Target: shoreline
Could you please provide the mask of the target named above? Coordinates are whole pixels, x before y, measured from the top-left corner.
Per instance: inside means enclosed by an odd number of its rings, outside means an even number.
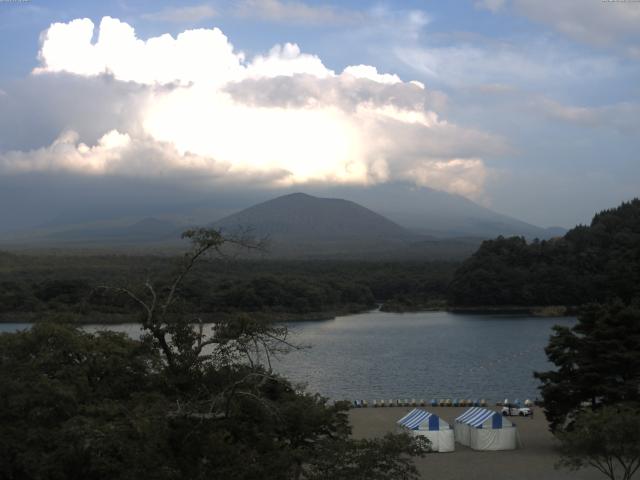
[[[578,306],[555,305],[539,306],[541,305],[519,306],[515,305],[493,306],[456,306],[438,305],[430,306],[426,305],[415,309],[409,307],[385,308],[385,304],[381,304],[380,311],[391,313],[410,313],[433,312],[446,312],[456,314],[498,315],[500,314],[527,315],[535,317],[552,317],[573,316],[577,315],[580,307]]]
[[[554,317],[573,316],[577,315],[580,306],[550,305],[547,306],[474,306],[470,307],[460,306],[451,306],[445,310],[451,313],[455,313],[492,314],[521,314],[530,315],[536,317]]]
[[[68,318],[68,323],[83,325],[103,324],[108,325],[120,325],[138,323],[140,315],[136,313],[117,313],[109,314],[97,312],[96,313],[80,314],[76,312],[15,312],[13,313],[5,313],[0,315],[0,324],[23,323],[31,324],[47,321],[61,321]],[[196,317],[200,315],[204,323],[211,323],[215,320],[230,320],[244,316],[250,316],[256,319],[274,323],[289,322],[312,322],[332,320],[337,317],[365,313],[378,310],[370,306],[364,308],[346,308],[342,310],[331,310],[316,312],[299,313],[291,312],[253,312],[249,311],[204,313],[196,314],[187,314]]]
[[[495,315],[525,315],[544,318],[553,317],[567,317],[577,315],[579,307],[575,306],[499,306],[455,307],[437,306],[418,309],[385,309],[384,304],[380,304],[376,307],[364,306],[316,312],[299,313],[291,312],[253,312],[249,311],[201,313],[204,323],[212,323],[213,319],[228,320],[244,316],[250,316],[263,321],[276,323],[289,322],[315,322],[333,320],[338,317],[343,316],[362,314],[377,311],[388,313],[407,314],[437,312],[446,312],[454,314]],[[15,312],[0,314],[0,324],[21,323],[36,323],[44,321],[60,321],[64,318],[68,318],[70,323],[81,325],[101,324],[108,325],[120,325],[134,323],[138,323],[139,313],[97,313],[82,314],[75,312]]]

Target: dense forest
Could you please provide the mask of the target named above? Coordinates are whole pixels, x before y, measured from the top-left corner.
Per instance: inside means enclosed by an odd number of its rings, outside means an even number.
[[[376,304],[385,303],[385,310],[416,310],[444,303],[448,285],[458,264],[451,262],[377,262],[232,260],[212,259],[201,262],[181,288],[181,300],[186,311],[215,315],[248,312],[274,319],[315,319],[374,308]],[[68,255],[20,255],[0,253],[0,319],[5,321],[38,320],[71,313],[80,321],[103,322],[132,321],[136,305],[130,298],[101,286],[124,287],[143,284],[147,280],[159,285],[172,274],[179,259],[169,257],[110,255],[96,256]]]
[[[568,232],[564,237],[528,243],[522,237],[502,238],[484,242],[476,253],[457,270],[448,290],[448,299],[450,304],[461,306],[501,306],[562,305],[575,306],[593,302],[604,302],[617,298],[627,302],[640,295],[640,200],[636,199],[613,209],[603,211],[595,215],[589,226],[578,226]]]

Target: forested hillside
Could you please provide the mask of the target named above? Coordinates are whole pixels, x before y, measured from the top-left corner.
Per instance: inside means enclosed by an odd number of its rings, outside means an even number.
[[[562,237],[545,241],[535,241],[528,243],[521,237],[503,238],[483,242],[479,250],[458,269],[449,288],[449,304],[461,306],[534,305],[579,305],[590,302],[605,302],[614,298],[619,298],[627,302],[640,295],[640,199],[635,199],[612,209],[603,211],[595,215],[589,226],[577,226]]]
[[[187,311],[201,313],[259,313],[275,319],[315,319],[374,308],[376,303],[389,302],[388,309],[418,309],[442,302],[446,296],[446,289],[458,264],[450,262],[359,262],[337,261],[232,261],[213,260],[202,262],[181,289],[182,307]],[[79,321],[90,322],[134,321],[135,303],[126,296],[99,287],[107,285],[139,288],[146,280],[159,285],[174,271],[177,259],[169,257],[113,255],[98,256],[14,255],[0,252],[0,321],[37,320],[61,314],[74,314]]]

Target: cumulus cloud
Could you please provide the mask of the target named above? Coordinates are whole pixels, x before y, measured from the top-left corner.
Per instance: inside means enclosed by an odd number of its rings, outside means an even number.
[[[243,103],[261,107],[306,107],[335,105],[346,111],[354,112],[360,105],[394,106],[395,108],[420,114],[424,114],[436,109],[435,105],[441,103],[441,95],[425,90],[423,86],[412,83],[398,83],[379,82],[342,73],[342,75],[320,78],[309,75],[283,76],[268,78],[251,78],[228,85],[225,90],[237,100]]]
[[[482,156],[504,154],[508,149],[503,140],[492,135],[461,127],[441,119],[436,110],[444,103],[444,96],[427,88],[420,82],[404,82],[400,77],[368,65],[347,66],[340,74],[326,67],[318,56],[302,52],[297,44],[276,45],[266,54],[247,59],[218,28],[187,30],[174,37],[167,34],[145,40],[138,39],[131,25],[106,16],[101,23],[94,43],[94,25],[88,18],[53,24],[43,35],[39,67],[33,70],[36,78],[71,75],[89,81],[139,86],[139,98],[133,111],[122,111],[122,116],[91,143],[75,133],[64,133],[47,146],[6,152],[0,156],[0,166],[4,171],[57,170],[84,172],[89,175],[134,175],[192,177],[204,180],[258,178],[267,184],[285,186],[314,182],[333,184],[367,184],[408,179],[416,183],[477,198],[481,197],[487,172]]]
[[[75,130],[85,143],[93,144],[105,133],[113,129],[134,134],[138,133],[140,118],[149,99],[149,93],[153,90],[150,86],[136,84],[132,82],[119,82],[107,76],[102,76],[89,78],[65,73],[32,76],[4,84],[6,95],[0,97],[0,151],[17,150],[28,150],[50,144],[65,130]],[[170,87],[157,87],[166,90]]]
[[[452,190],[473,198],[480,199],[483,193],[482,188],[487,175],[486,169],[483,161],[480,159],[465,159],[431,160],[417,165],[407,172],[407,178],[415,178],[418,184],[426,185],[441,190]]]
[[[286,43],[284,46],[279,45],[275,45],[266,56],[258,55],[253,60],[247,67],[245,76],[256,78],[270,78],[282,76],[291,76],[299,74],[306,74],[311,75],[317,78],[323,78],[336,75],[333,71],[325,67],[319,57],[301,52],[297,44]]]
[[[188,152],[179,152],[173,144],[156,140],[150,137],[134,137],[116,130],[111,130],[98,139],[93,146],[81,142],[77,132],[70,130],[62,133],[50,145],[26,151],[16,150],[0,153],[0,174],[22,174],[31,172],[68,173],[97,177],[105,175],[146,179],[161,179],[197,181],[202,180],[209,185],[221,182],[228,183],[252,181],[257,185],[267,186],[288,175],[288,172],[272,169],[268,171],[238,172],[231,164],[218,161],[212,157],[199,155]]]
[[[395,74],[378,73],[377,69],[375,67],[366,65],[357,65],[353,66],[349,66],[344,69],[343,74],[352,76],[355,78],[363,78],[384,84],[391,84],[402,83],[399,77]],[[416,83],[417,85],[421,85],[420,83]]]
[[[134,29],[126,23],[110,17],[104,17],[101,21],[96,42],[92,43],[94,24],[89,18],[76,19],[68,23],[53,23],[44,34],[39,57],[42,65],[34,70],[34,74],[66,72],[87,76],[109,74],[120,81],[131,81],[142,84],[166,84],[179,83],[185,85],[195,82],[220,85],[241,77],[244,70],[242,53],[236,53],[225,35],[218,29],[196,29],[183,31],[175,38],[167,34],[145,40],[137,39]]]
[[[124,173],[136,176],[148,176],[161,175],[165,169],[174,170],[196,170],[223,173],[228,169],[219,165],[211,159],[190,154],[180,155],[171,144],[165,144],[151,140],[132,138],[129,134],[111,130],[98,139],[95,145],[90,146],[80,141],[77,132],[70,130],[64,132],[48,146],[26,151],[10,151],[0,154],[0,167],[4,173],[22,173],[34,170],[57,172],[62,171],[81,172],[87,175],[120,174]]]
[[[49,170],[53,171],[62,170],[81,171],[88,174],[94,174],[105,173],[107,168],[113,168],[114,164],[121,158],[121,152],[130,146],[131,140],[128,134],[122,134],[116,130],[112,130],[101,137],[95,146],[90,147],[83,143],[78,143],[78,132],[70,131],[63,132],[50,146],[26,152],[18,151],[10,151],[0,156],[0,166],[5,173],[22,173],[34,170]]]

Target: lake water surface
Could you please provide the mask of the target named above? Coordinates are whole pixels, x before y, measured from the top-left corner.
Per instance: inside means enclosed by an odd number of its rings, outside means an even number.
[[[444,312],[430,312],[399,314],[374,311],[320,322],[288,323],[292,342],[310,347],[284,355],[274,364],[274,368],[294,381],[307,384],[310,391],[316,391],[333,399],[379,399],[484,398],[493,402],[505,398],[522,400],[538,396],[538,383],[532,376],[533,371],[550,369],[544,351],[554,324],[572,326],[574,318],[539,318],[523,316],[456,314]],[[104,328],[125,332],[133,336],[139,335],[139,325],[88,326],[89,331]],[[0,331],[12,331],[29,326],[25,324],[0,324]]]
[[[307,383],[310,390],[320,392],[332,398],[362,399],[433,398],[484,398],[488,400],[536,398],[538,383],[532,376],[533,370],[545,370],[551,367],[544,352],[554,325],[572,325],[576,321],[572,318],[539,318],[523,316],[454,314],[444,312],[429,312],[402,314],[371,312],[370,313],[339,317],[332,321],[288,325],[296,342],[312,345],[310,349],[289,353],[278,366],[279,370],[294,380]]]

